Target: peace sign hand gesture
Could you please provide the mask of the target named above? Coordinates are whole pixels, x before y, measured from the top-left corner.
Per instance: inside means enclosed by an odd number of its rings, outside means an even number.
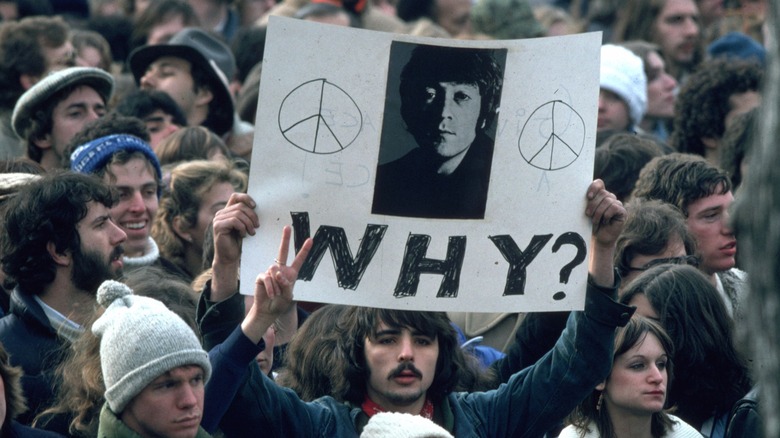
[[[255,281],[254,302],[242,324],[242,329],[246,336],[255,343],[259,342],[268,327],[272,325],[278,317],[293,305],[293,287],[300,269],[309,253],[313,242],[311,238],[307,239],[294,259],[291,265],[287,265],[291,231],[290,226],[284,226],[278,254],[274,264],[270,266],[266,272],[259,275]]]

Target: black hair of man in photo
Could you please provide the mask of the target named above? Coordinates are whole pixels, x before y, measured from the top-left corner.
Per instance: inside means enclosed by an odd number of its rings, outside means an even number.
[[[396,216],[454,219],[484,219],[493,153],[496,121],[507,49],[482,49],[447,47],[394,42],[391,47],[385,110],[372,209],[372,213]]]

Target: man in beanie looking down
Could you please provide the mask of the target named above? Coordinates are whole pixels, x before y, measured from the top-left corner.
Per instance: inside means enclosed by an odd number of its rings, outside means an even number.
[[[129,287],[116,281],[105,281],[97,292],[97,301],[107,310],[93,325],[92,331],[100,338],[100,356],[102,373],[106,388],[105,395],[106,402],[100,414],[98,437],[165,437],[200,438],[209,436],[200,426],[204,404],[204,386],[212,371],[208,355],[202,348],[197,336],[183,320],[157,300],[133,294]]]

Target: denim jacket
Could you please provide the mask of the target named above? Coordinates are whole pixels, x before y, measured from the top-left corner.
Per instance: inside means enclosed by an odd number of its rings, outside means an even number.
[[[489,392],[452,393],[447,396],[446,405],[452,416],[445,428],[458,437],[539,437],[562,420],[608,375],[612,361],[615,327],[626,325],[634,310],[614,302],[614,288],[597,288],[589,282],[584,312],[572,312],[564,332],[553,349],[532,366],[514,373],[498,388]],[[226,436],[242,436],[246,433],[264,431],[266,436],[283,437],[359,437],[358,420],[362,412],[360,408],[327,396],[309,403],[301,401],[293,391],[279,386],[265,376],[252,376],[233,383],[242,386],[238,391],[230,390],[226,392],[236,395],[231,404],[228,416],[235,420],[221,422]],[[212,365],[223,366],[219,362],[230,355],[230,345],[220,345],[212,354]],[[207,405],[209,400],[207,387]]]

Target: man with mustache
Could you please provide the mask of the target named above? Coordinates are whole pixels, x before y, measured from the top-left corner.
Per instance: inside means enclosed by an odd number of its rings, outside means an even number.
[[[255,373],[248,378],[237,374],[232,384],[224,382],[217,389],[224,394],[239,392],[231,404],[221,403],[226,412],[220,425],[227,436],[245,436],[260,429],[272,437],[336,436],[357,438],[371,417],[380,412],[400,412],[427,417],[455,436],[540,436],[565,417],[579,400],[607,376],[615,327],[626,324],[633,311],[614,302],[617,283],[612,263],[616,240],[622,227],[626,209],[597,179],[588,189],[586,214],[593,222],[590,278],[584,312],[574,312],[554,349],[536,364],[523,370],[517,366],[518,356],[506,357],[494,369],[499,381],[507,383],[488,393],[467,393],[489,386],[461,349],[450,321],[445,313],[354,307],[347,308],[333,326],[341,334],[335,363],[314,363],[331,381],[331,393],[306,404],[294,393]],[[288,266],[288,255],[291,230],[286,227],[275,264],[257,278],[253,305],[245,318],[223,344],[210,352],[215,363],[230,361],[232,369],[243,369],[264,346],[262,334],[293,301],[292,286],[312,244],[308,239]],[[245,194],[234,196],[226,209],[219,213],[221,228],[215,227],[214,274],[210,288],[201,299],[200,327],[206,338],[229,326],[231,301],[244,302],[237,293],[236,264],[242,236],[252,235],[259,225],[254,202]],[[247,348],[242,360],[226,355],[237,344]],[[288,363],[300,359],[289,355]],[[242,317],[243,310],[233,314]]]
[[[627,2],[614,26],[613,42],[622,42],[640,40],[650,42],[659,46],[662,55],[667,65],[670,74],[681,84],[703,59],[703,52],[701,44],[702,32],[700,21],[700,14],[695,0],[647,0],[649,1]]]
[[[377,169],[372,213],[399,216],[456,219],[484,219],[492,160],[494,140],[490,134],[494,131],[503,75],[496,57],[505,53],[498,51],[441,47],[420,45],[414,48],[400,75],[401,118],[418,146],[396,160],[380,164]],[[382,149],[395,149],[392,139],[383,133]],[[398,44],[393,50],[401,54],[403,46]]]
[[[28,425],[40,409],[51,403],[55,387],[54,370],[61,361],[66,346],[80,335],[95,306],[95,292],[102,281],[120,276],[123,268],[122,253],[126,234],[111,220],[110,209],[117,201],[108,186],[92,176],[69,173],[57,173],[40,179],[23,188],[7,204],[2,237],[2,269],[16,285],[11,295],[10,314],[0,320],[0,340],[10,355],[10,363],[25,370],[22,384],[30,410],[18,420]]]

